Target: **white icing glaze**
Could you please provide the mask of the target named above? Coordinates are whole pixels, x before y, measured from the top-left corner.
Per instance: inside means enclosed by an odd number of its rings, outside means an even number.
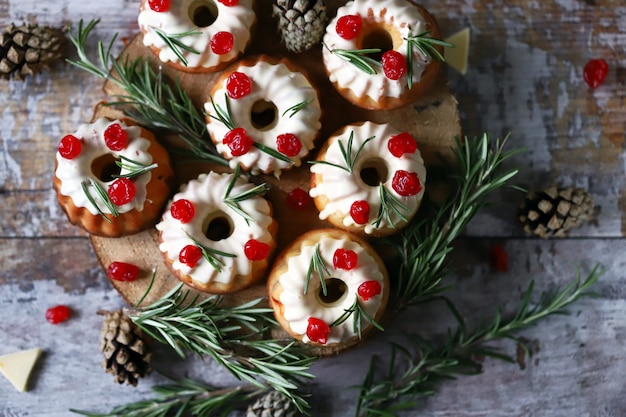
[[[230,148],[221,142],[230,129],[218,120],[211,118],[207,126],[216,144],[217,150],[229,159],[232,169],[238,164],[246,166],[255,174],[261,172],[268,173],[273,172],[278,178],[281,170],[300,165],[302,159],[314,146],[314,141],[321,127],[321,109],[317,92],[302,73],[292,71],[283,63],[276,64],[260,61],[253,66],[240,66],[232,71],[244,72],[251,80],[251,92],[246,96],[236,99],[229,99],[233,122],[236,127],[244,128],[254,141],[276,150],[276,137],[281,134],[291,133],[300,139],[302,148],[299,154],[290,158],[293,164],[277,159],[255,147],[242,156],[232,156]],[[257,128],[253,123],[251,113],[254,104],[260,101],[272,102],[276,107],[276,121],[267,127]],[[226,109],[226,78],[220,88],[213,88],[213,100],[217,106]],[[314,100],[290,118],[290,107],[309,100]],[[210,99],[204,106],[206,114],[217,116]]]
[[[309,317],[315,317],[322,320],[329,325],[351,308],[358,296],[357,291],[359,286],[364,282],[374,280],[380,283],[382,289],[381,293],[365,301],[359,297],[359,302],[371,317],[375,317],[378,310],[381,306],[385,290],[384,276],[374,258],[367,253],[359,244],[347,238],[338,239],[323,235],[319,241],[319,252],[332,277],[339,279],[345,283],[347,287],[342,297],[336,302],[330,305],[320,301],[319,296],[321,285],[318,275],[313,272],[306,295],[304,294],[305,284],[308,269],[316,247],[315,242],[304,242],[299,253],[289,258],[287,270],[279,278],[279,282],[283,289],[279,298],[284,307],[284,317],[293,332],[303,336],[302,342],[307,343],[311,341],[306,335]],[[357,266],[353,270],[334,269],[332,260],[336,249],[354,250],[358,256]],[[357,335],[353,330],[353,316],[339,325],[332,327],[328,339],[328,344],[344,342]],[[362,322],[362,329],[369,328],[370,324],[365,318]]]
[[[351,131],[354,132],[352,155],[356,155],[359,148],[370,136],[375,138],[365,144],[354,165],[352,172],[324,164],[312,164],[311,172],[322,175],[322,181],[318,181],[315,187],[310,190],[310,195],[314,198],[325,194],[329,202],[319,214],[319,218],[323,220],[337,212],[343,216],[343,225],[361,227],[368,235],[376,230],[374,223],[380,208],[380,187],[367,185],[361,177],[361,170],[373,161],[377,161],[374,165],[384,162],[388,175],[382,186],[410,210],[402,211],[407,220],[411,218],[418,209],[425,189],[426,171],[419,149],[413,154],[404,154],[400,157],[393,156],[388,148],[388,140],[400,132],[388,124],[378,124],[371,122],[366,122],[361,125],[349,125],[340,134],[329,139],[332,143],[328,147],[323,160],[345,167],[344,159],[339,144],[340,139],[346,148]],[[414,196],[401,196],[391,187],[394,174],[398,169],[417,174],[423,189]],[[364,225],[357,225],[350,215],[350,207],[357,200],[366,200],[370,207],[370,221]],[[392,221],[390,224],[384,216],[378,228],[396,227],[405,222],[392,210],[390,216]]]
[[[201,53],[197,54],[182,50],[181,52],[188,62],[187,66],[191,68],[202,67],[213,67],[223,62],[233,61],[245,48],[250,38],[250,29],[256,19],[251,0],[239,0],[238,6],[227,6],[216,0],[171,0],[169,12],[156,12],[150,9],[145,0],[142,4],[138,18],[138,23],[144,33],[143,44],[149,47],[155,47],[160,50],[159,59],[163,62],[181,63],[176,55],[155,32],[153,28],[158,28],[170,35],[180,34],[192,30],[200,31],[200,34],[180,37],[177,40]],[[210,46],[211,37],[219,32],[230,32],[234,38],[234,43],[231,51],[223,55],[219,55],[212,52]],[[196,27],[190,15],[197,6],[210,6],[217,10],[217,19],[207,27]]]
[[[61,181],[60,193],[71,198],[74,205],[88,209],[91,214],[97,215],[98,211],[88,199],[80,184],[85,183],[89,192],[103,212],[107,214],[111,213],[90,182],[90,178],[96,181],[107,191],[113,181],[104,182],[96,177],[92,171],[92,163],[100,157],[109,154],[119,160],[121,156],[143,164],[152,164],[153,158],[148,152],[150,141],[140,136],[142,130],[136,126],[129,126],[118,120],[111,121],[105,118],[101,118],[90,124],[82,124],[73,135],[82,141],[82,149],[79,156],[71,160],[63,158],[57,150],[56,154],[57,166],[55,174]],[[139,211],[143,210],[147,196],[146,186],[150,181],[152,174],[148,172],[134,179],[136,190],[135,198],[127,204],[115,207],[119,213],[125,213],[135,209]],[[120,151],[113,151],[108,148],[104,140],[104,133],[107,128],[118,122],[126,132],[128,137],[128,144],[126,148]],[[128,173],[129,169],[123,168],[119,171],[121,175]]]
[[[259,196],[239,202],[241,209],[255,220],[247,223],[244,217],[234,212],[223,200],[227,189],[234,175],[211,172],[204,174],[182,186],[180,190],[168,204],[161,221],[156,227],[161,233],[162,242],[158,248],[173,261],[172,268],[191,277],[195,281],[205,284],[210,282],[229,283],[238,275],[249,275],[252,271],[252,262],[244,255],[244,246],[248,240],[253,239],[269,244],[274,240],[268,229],[273,221],[269,204],[265,199]],[[220,272],[203,258],[192,268],[178,260],[180,252],[185,246],[194,244],[190,236],[204,246],[233,255],[236,257],[215,256],[224,262]],[[232,234],[225,239],[214,241],[204,235],[210,221],[218,217],[227,217],[231,223]],[[194,204],[195,214],[192,220],[184,224],[172,217],[170,209],[173,201],[186,199]],[[234,196],[255,186],[238,177],[229,196]]]
[[[356,97],[369,97],[376,102],[384,97],[400,98],[408,89],[408,72],[395,81],[386,77],[381,67],[377,67],[377,74],[370,75],[329,51],[335,49],[355,50],[372,47],[368,45],[357,45],[358,36],[351,40],[345,40],[338,35],[335,28],[339,17],[346,15],[361,15],[363,22],[363,32],[367,25],[383,25],[394,28],[400,35],[401,43],[393,45],[393,49],[402,54],[406,59],[408,51],[408,44],[405,39],[412,35],[418,35],[426,31],[426,23],[416,7],[406,0],[354,0],[339,8],[336,17],[328,24],[323,41],[326,47],[323,48],[323,59],[331,82],[337,83],[338,87],[351,90]],[[412,79],[414,84],[419,82],[423,72],[431,59],[419,53],[416,48],[412,50]]]

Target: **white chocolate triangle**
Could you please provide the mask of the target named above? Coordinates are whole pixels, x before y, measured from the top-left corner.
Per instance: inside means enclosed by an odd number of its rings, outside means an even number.
[[[35,364],[41,353],[40,348],[35,348],[1,356],[0,357],[0,371],[19,391],[24,392],[27,390],[28,379]]]
[[[445,48],[445,57],[446,63],[462,74],[464,75],[467,70],[469,50],[470,32],[470,28],[465,28],[445,39],[445,41],[454,44],[454,48],[451,47]]]

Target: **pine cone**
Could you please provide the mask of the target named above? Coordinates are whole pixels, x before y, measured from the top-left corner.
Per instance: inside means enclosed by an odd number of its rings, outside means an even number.
[[[105,359],[102,364],[107,372],[115,376],[115,380],[120,384],[125,382],[130,385],[136,386],[138,379],[147,375],[151,370],[150,364],[151,354],[149,347],[144,341],[144,335],[141,329],[134,324],[131,319],[120,310],[112,312],[107,312],[103,324],[101,332],[100,347]]]
[[[571,228],[581,226],[583,222],[592,219],[594,212],[593,196],[583,189],[570,187],[561,187],[554,185],[541,192],[530,192],[520,206],[519,213],[519,219],[527,235],[536,235],[543,238],[556,237],[562,237],[568,234]]]
[[[7,78],[14,76],[19,79],[23,79],[26,75],[31,75],[39,71],[50,63],[65,56],[67,40],[62,30],[50,27],[23,24],[19,27],[11,24],[3,30],[0,39],[0,78]]]
[[[322,0],[275,0],[273,7],[273,16],[278,18],[278,31],[281,37],[283,43],[289,51],[298,53],[308,50],[320,42],[325,31],[327,20],[326,9]]]
[[[247,409],[246,417],[295,417],[299,415],[295,409],[292,403],[289,399],[279,392],[274,390],[270,392],[258,399],[251,405]]]

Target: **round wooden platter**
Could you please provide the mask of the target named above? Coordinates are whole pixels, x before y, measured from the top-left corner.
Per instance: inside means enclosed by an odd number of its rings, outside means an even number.
[[[441,156],[451,159],[455,136],[460,136],[461,129],[456,100],[442,75],[432,89],[413,104],[394,111],[372,111],[358,108],[350,104],[338,94],[330,83],[324,70],[320,48],[298,54],[291,54],[281,45],[269,7],[263,7],[257,2],[256,8],[258,20],[256,32],[245,56],[264,54],[291,59],[305,69],[310,79],[318,90],[323,110],[322,128],[316,148],[335,131],[348,124],[366,120],[382,123],[387,122],[399,129],[410,132],[416,139],[428,168],[438,164]],[[160,298],[180,282],[168,269],[158,248],[158,235],[155,228],[132,236],[117,238],[106,238],[91,235],[90,240],[100,264],[105,268],[113,261],[131,262],[141,268],[142,273],[138,280],[131,282],[111,281],[112,285],[129,305],[135,305],[147,291],[153,269],[156,268],[156,279],[142,305],[146,305]],[[309,165],[304,163],[299,167],[283,172],[279,179],[272,176],[260,176],[270,187],[267,198],[273,205],[274,215],[279,224],[277,254],[303,232],[317,228],[332,227],[329,223],[319,220],[318,213],[313,204],[304,211],[295,210],[285,203],[287,194],[297,186],[309,191]],[[126,47],[121,55],[122,59],[144,57],[157,69],[163,72],[164,80],[179,79],[182,87],[189,95],[197,108],[202,109],[212,85],[220,73],[204,74],[193,74],[180,72],[161,64],[142,43],[142,35],[137,35]],[[203,163],[192,163],[177,158],[172,154],[172,162],[177,178],[177,185],[182,184],[202,173],[212,170],[222,171],[226,168]],[[250,289],[223,297],[226,305],[235,305],[267,295],[264,279]],[[100,117],[120,118],[125,115],[108,106],[97,105],[93,119]],[[105,92],[111,96],[124,93],[114,83],[106,82],[104,88]],[[326,1],[329,16],[333,16],[337,8],[346,1]],[[176,139],[154,132],[161,141],[172,146],[178,146]],[[309,157],[314,157],[315,149]]]

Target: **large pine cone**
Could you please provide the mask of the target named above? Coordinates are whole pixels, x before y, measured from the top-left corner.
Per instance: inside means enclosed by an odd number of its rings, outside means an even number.
[[[251,405],[247,409],[246,417],[295,417],[299,415],[295,409],[295,408],[289,399],[279,392],[274,390],[270,392],[258,399]]]
[[[275,0],[273,7],[273,16],[278,18],[278,30],[283,43],[289,51],[299,53],[307,50],[319,44],[325,31],[327,20],[326,10],[322,0]]]
[[[130,385],[136,386],[138,379],[147,375],[151,370],[150,364],[151,354],[149,347],[145,342],[142,330],[133,323],[131,319],[120,310],[112,312],[107,312],[102,326],[100,344],[100,348],[104,356],[103,366],[107,372],[115,376],[115,381],[121,384],[125,382]]]
[[[519,210],[519,219],[527,235],[535,235],[545,238],[566,236],[572,228],[581,226],[583,222],[592,219],[594,212],[594,203],[593,198],[585,189],[570,187],[561,187],[554,185],[541,192],[529,192]]]
[[[3,30],[0,39],[0,78],[9,78],[13,76],[22,80],[26,75],[31,75],[39,71],[53,61],[64,58],[67,44],[67,39],[62,30],[43,26],[25,24],[20,26],[10,25]]]

